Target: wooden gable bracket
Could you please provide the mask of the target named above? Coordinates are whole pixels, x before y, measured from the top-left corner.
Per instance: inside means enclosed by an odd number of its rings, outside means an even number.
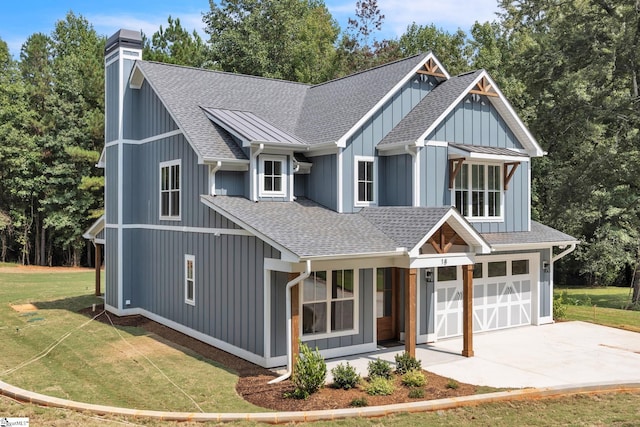
[[[428,241],[434,249],[438,254],[446,254],[456,242],[460,238],[457,234],[448,224],[444,224]]]
[[[508,190],[508,185],[520,163],[521,162],[510,162],[504,164],[503,177],[504,186],[504,190]]]
[[[442,78],[446,78],[446,76],[439,67],[435,60],[433,58],[429,58],[425,64],[424,63],[424,68],[419,69],[416,73],[421,74],[428,75]]]
[[[449,159],[449,189],[453,189],[454,187],[455,180],[460,171],[465,160],[465,158],[457,158],[455,159]]]
[[[484,77],[474,86],[475,87],[468,92],[474,94],[488,96],[493,97],[497,97],[499,96],[486,77]]]

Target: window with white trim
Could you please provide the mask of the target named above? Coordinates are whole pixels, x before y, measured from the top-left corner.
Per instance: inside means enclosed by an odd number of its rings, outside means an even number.
[[[185,255],[184,270],[184,285],[185,303],[192,305],[195,305],[195,255]]]
[[[357,280],[354,270],[335,270],[330,272],[324,271],[312,272],[310,276],[302,282],[302,330],[303,336],[333,334],[349,331],[354,331],[356,327],[356,317],[355,302],[357,290]]]
[[[377,185],[376,180],[375,161],[373,157],[365,157],[355,156],[355,206],[366,206],[376,204],[376,193]]]
[[[286,196],[286,156],[261,156],[259,173],[260,177],[260,196],[269,197],[273,197],[275,196],[282,197]]]
[[[160,219],[173,220],[180,220],[181,208],[181,160],[173,160],[175,161],[164,162],[160,163]]]
[[[502,205],[503,201],[502,192],[502,165],[464,163],[455,179],[454,190],[454,205],[464,217],[471,218],[497,219],[501,218],[503,209]]]

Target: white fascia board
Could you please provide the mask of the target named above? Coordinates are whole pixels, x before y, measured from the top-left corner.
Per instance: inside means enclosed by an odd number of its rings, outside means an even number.
[[[219,161],[221,167],[217,170],[228,171],[248,171],[249,169],[250,161],[245,159],[234,159],[214,158],[204,158],[203,163],[205,165],[217,165]]]
[[[145,80],[145,78],[144,74],[138,65],[139,64],[136,64],[133,69],[129,80],[129,84],[131,89],[140,89],[142,86]]]
[[[493,252],[513,251],[528,250],[547,249],[555,247],[555,246],[562,247],[581,243],[577,239],[572,241],[559,241],[551,242],[529,243],[507,244],[497,244],[491,245]]]
[[[105,228],[106,223],[105,218],[104,214],[96,220],[83,235],[83,239],[92,240]]]
[[[316,256],[311,256],[301,257],[301,262],[308,260],[314,262],[325,261],[348,260],[376,258],[402,257],[407,255],[407,252],[405,248],[397,248],[396,251],[362,253],[336,254]]]
[[[95,166],[98,168],[100,168],[104,169],[106,166],[106,145],[101,151],[101,153],[98,162]]]
[[[204,198],[206,196],[201,196],[200,200],[203,204],[241,227],[253,235],[262,240],[281,252],[281,256],[282,260],[290,262],[300,262],[300,257],[282,245],[245,223],[216,205],[211,203]]]
[[[430,52],[419,62],[389,91],[364,115],[358,121],[354,126],[337,141],[338,147],[346,147],[346,143],[349,138],[390,99],[393,97],[402,86],[415,76],[419,69],[421,69],[429,59],[433,59],[443,71],[443,72],[449,79],[449,75],[432,52]]]
[[[168,104],[165,101],[157,90],[154,84],[144,73],[137,62],[136,62],[133,69],[131,73],[130,82],[130,86],[132,83],[131,79],[132,79],[136,70],[142,74],[143,79],[141,82],[147,81],[149,85],[155,94],[160,100],[172,119],[183,133],[184,137],[189,144],[191,148],[196,154],[198,158],[198,164],[204,164],[204,158],[201,153],[196,147],[193,143],[187,132],[185,132],[183,127]]]
[[[338,154],[340,150],[336,143],[323,143],[325,144],[312,145],[308,147],[304,154],[307,157],[312,157],[323,156],[327,155]]]
[[[416,258],[411,258],[409,266],[411,268],[428,268],[448,266],[469,265],[475,263],[475,253],[448,253],[446,254],[437,254],[421,255]],[[446,259],[446,264],[442,263]]]
[[[491,247],[485,240],[473,227],[470,223],[463,218],[455,209],[451,208],[418,243],[416,246],[409,251],[410,258],[420,258],[420,249],[436,231],[451,219],[455,219],[453,223],[449,225],[459,234],[465,234],[471,238],[472,242],[465,241],[466,244],[472,247],[477,251],[481,253],[491,253]],[[439,254],[441,259],[444,256],[454,255],[452,254]]]

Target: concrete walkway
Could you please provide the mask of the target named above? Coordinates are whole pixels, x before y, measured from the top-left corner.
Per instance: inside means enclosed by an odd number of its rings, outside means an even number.
[[[547,387],[587,383],[620,382],[632,380],[640,381],[640,333],[633,332],[582,322],[564,322],[548,325],[517,328],[474,335],[474,358],[461,357],[462,338],[444,340],[428,345],[418,345],[416,353],[424,368],[434,373],[466,383],[503,388]],[[362,375],[366,376],[368,362],[378,357],[394,363],[394,355],[403,352],[404,347],[395,347],[372,354],[347,359]],[[341,361],[331,360],[327,362],[329,371]]]

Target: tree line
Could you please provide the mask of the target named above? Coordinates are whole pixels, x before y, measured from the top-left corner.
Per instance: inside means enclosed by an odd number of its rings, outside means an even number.
[[[532,161],[532,217],[582,240],[574,255],[559,264],[555,278],[559,282],[599,285],[628,284],[638,267],[640,234],[640,130],[638,75],[640,71],[640,10],[635,0],[498,1],[499,13],[492,22],[477,22],[469,29],[449,32],[432,25],[410,24],[401,36],[391,39],[377,39],[385,17],[375,0],[359,0],[346,28],[341,29],[322,0],[219,0],[202,14],[206,39],[183,28],[178,18],[168,17],[167,24],[144,41],[144,59],[316,84],[420,52],[433,51],[452,75],[480,68],[488,70],[548,155]],[[0,41],[0,259],[36,264],[80,264],[86,244],[80,235],[102,212],[103,172],[94,167],[103,145],[103,53],[105,37],[97,34],[88,20],[71,12],[48,34],[34,34],[24,43],[18,60],[12,60],[5,43]]]

